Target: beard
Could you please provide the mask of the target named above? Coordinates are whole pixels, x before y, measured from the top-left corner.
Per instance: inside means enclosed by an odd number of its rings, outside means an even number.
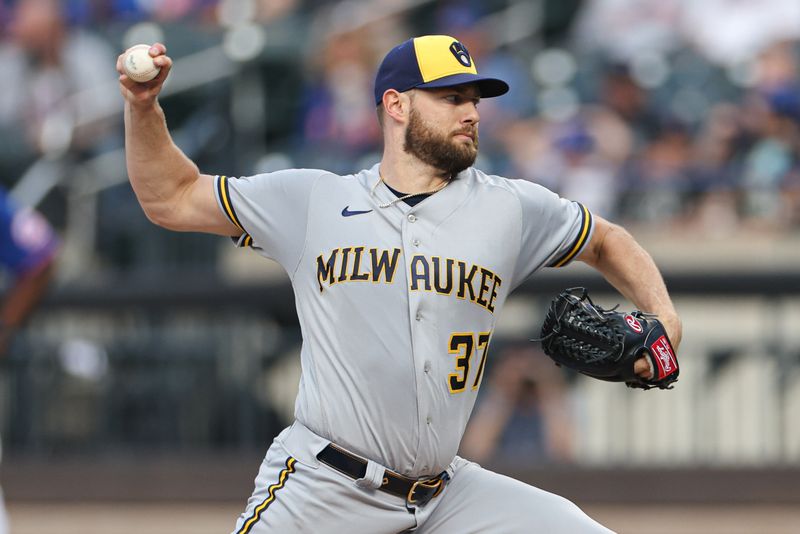
[[[472,143],[466,143],[458,142],[449,135],[439,133],[423,120],[417,111],[412,109],[409,118],[409,122],[405,134],[404,150],[425,163],[448,174],[452,177],[469,167],[474,163],[477,156],[478,144],[476,127],[466,130],[458,130],[472,135],[474,139]]]

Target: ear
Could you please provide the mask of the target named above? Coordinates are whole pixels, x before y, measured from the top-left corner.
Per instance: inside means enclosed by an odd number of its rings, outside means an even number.
[[[388,89],[384,94],[382,100],[386,116],[390,117],[394,120],[402,123],[406,122],[409,114],[411,101],[409,96],[405,93],[401,93],[394,89]]]

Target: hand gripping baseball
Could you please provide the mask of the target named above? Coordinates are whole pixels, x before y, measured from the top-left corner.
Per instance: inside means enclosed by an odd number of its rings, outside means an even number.
[[[172,66],[172,59],[166,55],[166,47],[161,43],[154,43],[146,52],[152,59],[153,66],[157,69],[157,74],[147,81],[147,73],[131,70],[137,68],[137,63],[129,57],[141,52],[142,45],[135,45],[118,56],[116,67],[120,75],[119,79],[122,95],[132,104],[150,104],[160,92]],[[146,57],[142,59],[139,64],[146,62]]]
[[[572,288],[562,292],[551,302],[542,326],[541,340],[544,352],[557,363],[597,379],[626,383],[630,387],[649,389],[653,387],[669,390],[678,377],[679,369],[675,352],[662,324],[655,316],[638,311],[627,314],[601,308],[590,301],[586,288]],[[644,378],[635,372],[635,361],[643,356],[650,362],[653,370],[653,378]]]

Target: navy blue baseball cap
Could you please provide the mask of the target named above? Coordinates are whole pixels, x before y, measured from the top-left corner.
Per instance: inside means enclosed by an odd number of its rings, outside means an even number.
[[[384,92],[390,88],[402,92],[415,88],[426,88],[449,87],[469,83],[477,83],[482,98],[499,96],[508,92],[509,87],[507,83],[499,79],[480,76],[474,63],[465,46],[456,39],[445,35],[428,35],[408,40],[390,50],[381,63],[376,77],[374,93],[376,105],[380,105]]]

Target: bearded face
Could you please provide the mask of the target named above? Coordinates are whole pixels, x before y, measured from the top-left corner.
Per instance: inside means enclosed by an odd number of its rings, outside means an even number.
[[[409,122],[405,134],[405,141],[404,150],[425,163],[450,175],[454,176],[472,165],[476,159],[478,147],[477,126],[468,126],[446,132],[427,122],[413,107],[409,116]],[[454,137],[460,133],[472,136],[472,142],[465,141],[462,137]]]

